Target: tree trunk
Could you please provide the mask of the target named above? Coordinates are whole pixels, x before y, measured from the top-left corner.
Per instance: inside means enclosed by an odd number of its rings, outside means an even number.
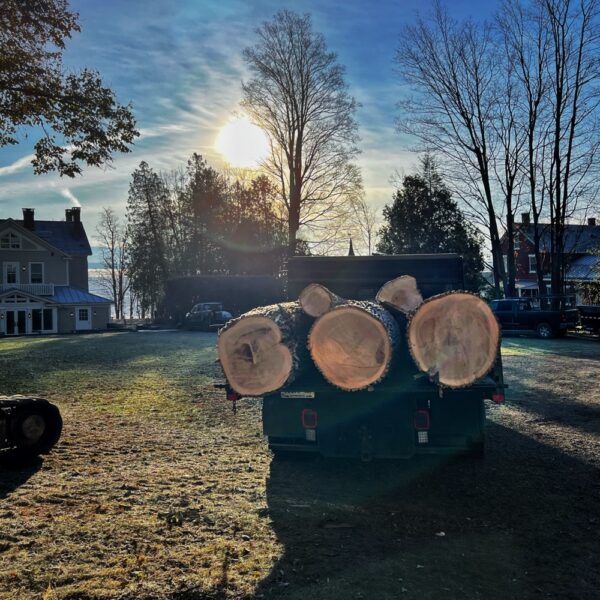
[[[423,301],[423,299],[417,287],[416,279],[411,276],[405,275],[389,281],[382,286],[376,296],[376,300],[387,308],[398,310],[404,314],[408,314],[415,310]]]
[[[310,332],[308,340],[310,353],[317,367],[328,382],[346,391],[352,391],[364,389],[380,381],[388,372],[394,349],[399,343],[399,327],[390,313],[374,302],[351,302],[334,308],[316,320]]]
[[[487,304],[477,296],[466,292],[450,292],[427,299],[415,312],[408,325],[407,334],[409,349],[419,369],[428,373],[433,380],[440,385],[451,388],[458,388],[468,386],[484,377],[492,368],[497,357],[500,341],[500,328],[495,316]]]
[[[336,295],[321,284],[313,283],[305,287],[301,292],[299,296],[299,303],[305,313],[310,316],[315,318],[321,316],[336,306],[347,302],[346,300]]]
[[[259,396],[276,390],[293,381],[303,361],[301,355],[306,352],[306,338],[309,322],[296,301],[257,308],[227,323],[219,332],[218,347],[219,360],[230,386],[241,396]]]

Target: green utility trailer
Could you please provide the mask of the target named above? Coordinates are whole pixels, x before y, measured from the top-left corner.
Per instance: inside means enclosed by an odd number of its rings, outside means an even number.
[[[406,318],[396,315],[401,331],[402,347],[397,351],[389,372],[383,381],[372,388],[355,392],[342,391],[327,383],[314,366],[310,365],[293,384],[263,397],[263,430],[275,455],[296,452],[317,453],[327,457],[359,458],[365,460],[376,458],[409,458],[418,454],[468,454],[480,457],[484,454],[485,400],[503,402],[505,389],[500,353],[491,373],[481,381],[469,387],[455,390],[441,389],[415,368],[406,344]],[[424,298],[451,290],[464,288],[463,264],[460,256],[452,254],[353,257],[298,257],[290,259],[288,266],[288,299],[297,299],[301,290],[310,283],[321,283],[340,296],[353,299],[373,299],[381,286],[386,282],[401,275],[414,275]],[[228,389],[229,398],[235,399],[235,393]]]

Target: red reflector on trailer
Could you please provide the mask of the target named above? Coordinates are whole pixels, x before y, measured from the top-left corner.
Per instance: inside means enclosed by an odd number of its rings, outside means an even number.
[[[505,397],[503,393],[496,393],[492,394],[492,401],[496,403],[502,403],[505,401]]]
[[[318,416],[316,411],[312,409],[303,409],[301,415],[302,420],[302,424],[305,429],[316,429],[318,421]]]
[[[227,393],[227,400],[230,401],[236,401],[239,397],[237,393],[233,391]]]
[[[424,431],[430,429],[430,418],[429,411],[424,409],[420,409],[415,412],[414,421],[414,426],[416,430],[420,431]]]

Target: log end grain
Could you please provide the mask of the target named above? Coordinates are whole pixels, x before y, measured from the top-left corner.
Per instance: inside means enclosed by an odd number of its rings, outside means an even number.
[[[377,301],[389,308],[395,309],[407,314],[411,313],[424,301],[418,289],[416,280],[413,276],[404,275],[389,281],[381,287],[376,297]]]
[[[386,326],[374,316],[359,306],[343,305],[335,308],[320,317],[313,326],[309,335],[309,349],[314,362],[327,381],[344,390],[349,391],[364,389],[382,379],[388,370],[393,350],[393,341]]]
[[[218,352],[221,365],[231,387],[241,396],[259,396],[279,389],[287,382],[293,367],[293,358],[289,348],[282,343],[282,331],[272,319],[261,316],[249,316],[241,318],[234,324],[220,332],[218,343]]]
[[[419,369],[427,373],[442,386],[453,388],[465,387],[474,383],[489,373],[495,363],[500,343],[500,328],[495,316],[487,304],[477,296],[466,292],[451,292],[430,298],[419,307],[410,320],[407,333],[409,349]]]
[[[301,292],[299,296],[299,302],[304,312],[309,316],[317,318],[329,311],[332,307],[333,301],[333,295],[324,285],[313,283],[305,287]]]

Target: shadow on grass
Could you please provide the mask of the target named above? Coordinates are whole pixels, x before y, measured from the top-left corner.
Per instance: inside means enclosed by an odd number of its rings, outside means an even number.
[[[489,457],[483,461],[441,458],[394,463],[362,464],[332,461],[294,462],[273,461],[267,485],[268,506],[273,528],[285,552],[258,590],[256,597],[295,599],[398,598],[592,598],[600,586],[597,543],[599,474],[598,470],[502,425],[489,425]]]
[[[30,458],[25,460],[12,458],[11,456],[0,454],[0,500],[5,499],[9,494],[22,485],[42,467],[43,461],[41,457]]]

